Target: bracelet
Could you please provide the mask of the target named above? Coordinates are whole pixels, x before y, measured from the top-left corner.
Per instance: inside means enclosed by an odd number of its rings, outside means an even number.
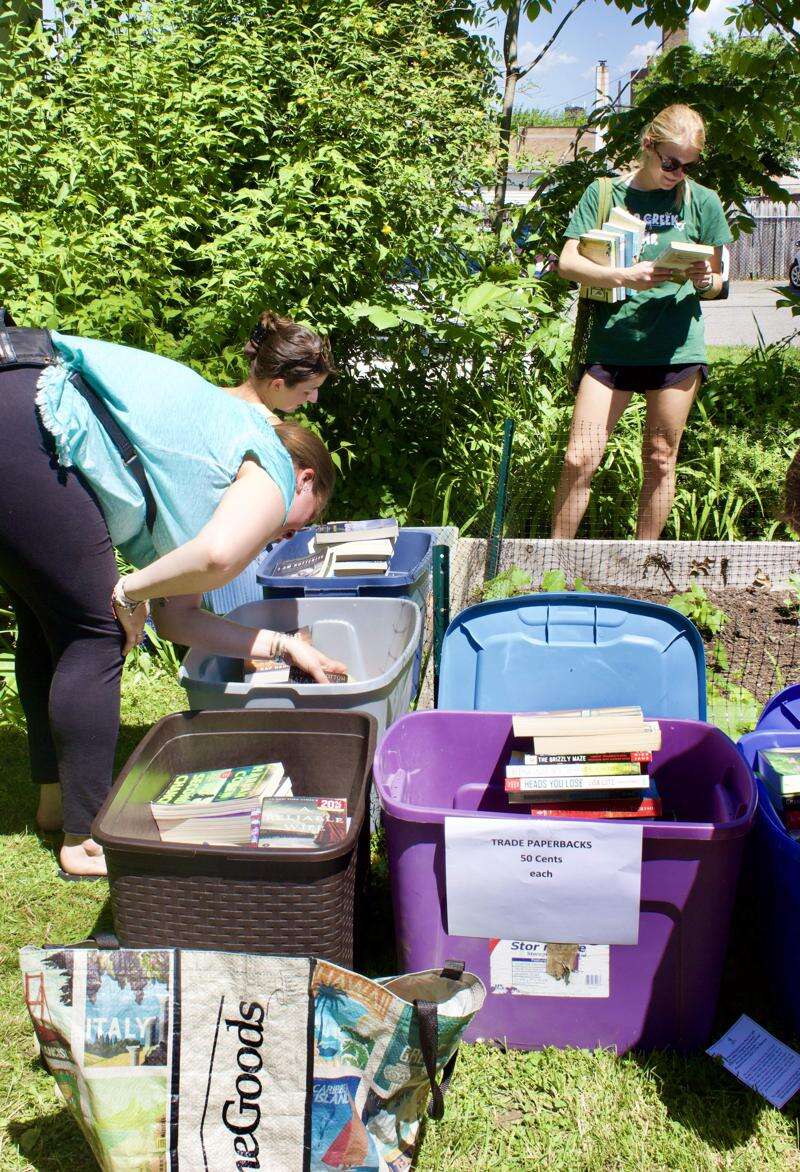
[[[273,634],[269,657],[275,659],[283,657],[286,649],[287,637],[284,633],[276,632]]]
[[[138,601],[133,601],[127,596],[124,585],[124,579],[120,578],[112,592],[112,603],[131,614],[144,604],[144,600]]]

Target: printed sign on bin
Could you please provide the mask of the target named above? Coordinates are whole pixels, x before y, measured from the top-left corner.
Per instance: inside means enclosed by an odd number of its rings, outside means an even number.
[[[638,940],[642,853],[642,826],[583,822],[579,825],[561,820],[537,820],[533,826],[521,828],[520,819],[448,817],[444,819],[447,917],[447,934],[459,936],[600,944],[636,944]]]

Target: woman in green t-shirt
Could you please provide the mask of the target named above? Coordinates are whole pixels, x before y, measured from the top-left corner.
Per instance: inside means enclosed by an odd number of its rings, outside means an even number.
[[[558,538],[574,538],[589,501],[591,479],[602,458],[607,440],[635,391],[646,394],[647,410],[643,455],[644,479],[639,504],[637,538],[657,540],[668,516],[675,490],[675,472],[679,443],[696,392],[708,373],[700,299],[714,299],[722,291],[721,248],[732,239],[720,200],[714,192],[689,179],[689,172],[698,164],[706,140],[702,117],[689,106],[673,105],[661,111],[643,131],[640,165],[632,174],[611,181],[612,206],[623,207],[646,222],[646,232],[639,261],[625,268],[604,267],[579,253],[580,234],[598,226],[599,180],[588,186],[566,229],[566,241],[559,260],[559,273],[565,279],[606,289],[625,288],[627,297],[613,304],[597,302],[585,363],[581,371],[565,460],[554,503],[552,536]],[[673,241],[691,241],[715,246],[712,258],[694,263],[683,276],[657,266],[654,261]]]

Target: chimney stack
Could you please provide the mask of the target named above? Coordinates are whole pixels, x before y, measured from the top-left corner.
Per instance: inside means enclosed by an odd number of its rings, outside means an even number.
[[[683,45],[688,45],[689,41],[688,26],[685,25],[673,31],[661,30],[661,51],[662,55],[668,53],[673,49]]]
[[[596,67],[595,76],[596,80],[595,101],[595,108],[608,106],[609,100],[609,72],[606,60],[600,60]],[[598,126],[595,131],[595,140],[594,147],[595,151],[602,149],[604,139],[604,130],[602,126]]]

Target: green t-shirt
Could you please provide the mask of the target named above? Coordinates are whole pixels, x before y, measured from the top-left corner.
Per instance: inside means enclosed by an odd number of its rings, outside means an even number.
[[[682,283],[670,282],[646,291],[626,290],[626,299],[615,304],[597,303],[592,330],[588,341],[587,362],[637,366],[703,363],[707,361],[700,298],[689,280]],[[643,191],[632,188],[625,179],[614,179],[612,185],[612,206],[622,206],[645,221],[648,227],[640,257],[642,261],[653,260],[671,241],[686,240],[715,246],[729,243],[733,239],[719,198],[713,191],[691,180],[690,200],[675,208],[675,191]],[[599,181],[595,180],[584,193],[568,224],[565,234],[566,238],[579,238],[582,232],[595,228],[599,196]]]

